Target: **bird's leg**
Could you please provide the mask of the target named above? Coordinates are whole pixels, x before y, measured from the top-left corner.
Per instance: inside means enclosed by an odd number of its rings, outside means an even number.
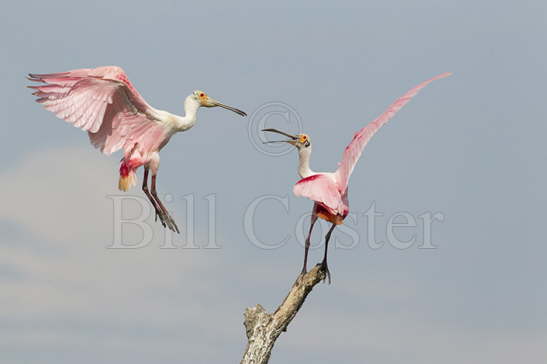
[[[305,248],[304,261],[302,270],[301,274],[305,274],[307,271],[307,263],[308,253],[310,245],[310,241],[312,232],[314,225],[317,220],[317,216],[314,211],[313,213],[312,211],[311,222],[311,223],[308,235],[305,241]]]
[[[160,208],[163,213],[165,220],[166,218],[166,223],[171,230],[176,232],[180,234],[179,228],[178,227],[174,220],[157,195],[156,184],[156,179],[157,175],[156,174],[152,174],[151,181],[152,179],[151,189],[151,193],[157,202]],[[160,214],[160,218],[162,217]]]
[[[164,221],[163,214],[162,210],[158,206],[157,202],[151,194],[148,188],[148,182],[149,168],[148,166],[144,166],[144,171],[142,189],[145,194],[153,206],[155,210],[155,220],[156,222],[159,215],[160,217],[160,222],[162,223],[163,227],[167,227]]]
[[[320,263],[321,267],[325,272],[328,279],[328,282],[330,285],[331,281],[331,277],[330,272],[328,268],[327,261],[328,245],[331,235],[332,232],[336,226],[337,225],[333,223],[331,227],[325,237],[325,248],[323,261]]]

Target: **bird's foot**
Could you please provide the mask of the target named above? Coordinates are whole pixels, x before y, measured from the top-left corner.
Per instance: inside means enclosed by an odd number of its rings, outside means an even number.
[[[167,224],[172,231],[177,233],[180,234],[180,231],[176,223],[172,217],[171,216],[170,214],[166,209],[165,213],[165,217],[167,221]]]
[[[158,221],[158,217],[160,221],[160,222],[164,228],[168,228],[174,232],[176,232],[180,234],[180,231],[177,225],[174,220],[170,215],[168,211],[164,211],[160,209],[156,209],[155,212],[155,221]]]
[[[156,208],[155,211],[155,216],[154,221],[157,222],[159,217],[160,222],[164,228],[167,227],[165,222],[164,217],[163,211],[160,210]]]
[[[328,279],[328,284],[331,284],[331,275],[326,261],[324,259],[320,264],[319,262],[320,268],[325,274],[325,278],[323,280],[324,283],[326,279],[327,281]]]

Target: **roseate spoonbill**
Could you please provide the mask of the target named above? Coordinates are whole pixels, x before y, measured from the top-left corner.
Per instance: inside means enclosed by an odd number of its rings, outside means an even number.
[[[311,142],[309,136],[305,134],[292,135],[276,129],[263,129],[263,131],[278,133],[289,138],[288,140],[270,141],[265,143],[286,142],[298,148],[299,158],[298,173],[301,179],[293,186],[293,193],[297,196],[306,197],[314,201],[309,232],[305,242],[304,260],[302,274],[307,271],[307,260],[312,230],[318,218],[324,219],[332,224],[325,237],[325,245],[324,256],[321,265],[330,283],[330,274],[327,263],[327,254],[330,237],[335,227],[343,222],[349,211],[348,194],[348,182],[354,168],[361,155],[364,148],[373,135],[405,105],[413,97],[423,88],[431,82],[448,76],[452,73],[443,73],[416,86],[394,102],[380,116],[356,133],[349,145],[345,148],[342,159],[336,172],[315,172],[310,169],[310,157],[312,150]]]
[[[160,159],[159,152],[175,133],[187,130],[194,126],[197,120],[197,112],[200,107],[221,107],[232,111],[242,116],[246,116],[245,112],[230,106],[225,105],[211,98],[204,92],[198,90],[187,96],[184,102],[184,117],[151,107],[134,87],[121,67],[113,66],[105,66],[92,69],[78,69],[60,73],[42,74],[29,74],[27,79],[44,84],[27,87],[37,90],[32,94],[38,97],[37,101],[60,118],[88,132],[91,144],[107,155],[122,149],[124,153],[119,170],[120,176],[118,186],[120,190],[126,191],[137,183],[136,171],[140,166],[144,166],[144,171],[142,189],[155,209],[155,218],[160,220],[163,226],[180,233],[178,226],[157,195],[156,182]],[[147,188],[149,172],[151,172],[151,189]]]

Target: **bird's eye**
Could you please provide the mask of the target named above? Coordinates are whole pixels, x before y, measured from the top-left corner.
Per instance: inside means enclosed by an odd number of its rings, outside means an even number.
[[[206,95],[204,93],[199,93],[201,94],[198,96],[203,97]]]

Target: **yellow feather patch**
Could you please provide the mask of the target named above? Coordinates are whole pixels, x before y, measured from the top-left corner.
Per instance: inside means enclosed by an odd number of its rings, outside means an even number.
[[[119,190],[123,191],[127,191],[136,184],[136,178],[135,173],[129,173],[129,175],[125,176],[120,176],[118,186]]]

